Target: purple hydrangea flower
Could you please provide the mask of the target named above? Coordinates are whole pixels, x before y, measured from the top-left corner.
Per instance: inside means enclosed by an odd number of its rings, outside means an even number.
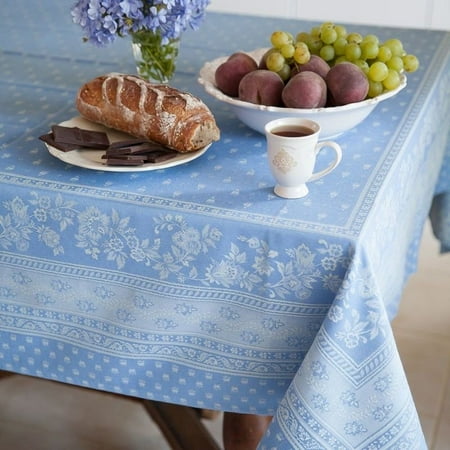
[[[179,38],[187,28],[198,29],[210,0],[77,0],[71,10],[73,22],[80,25],[84,33],[84,39],[96,45],[103,46],[112,42],[118,37],[123,37],[140,30],[149,30],[160,33],[163,43],[175,38]]]

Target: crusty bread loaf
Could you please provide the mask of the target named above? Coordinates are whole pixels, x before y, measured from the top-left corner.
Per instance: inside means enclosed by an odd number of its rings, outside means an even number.
[[[212,113],[202,101],[193,95],[162,84],[153,84],[133,75],[111,73],[93,79],[82,86],[77,94],[76,105],[82,116],[92,121],[130,134],[137,137],[157,142],[181,152],[188,152],[197,150],[219,139],[220,133]]]

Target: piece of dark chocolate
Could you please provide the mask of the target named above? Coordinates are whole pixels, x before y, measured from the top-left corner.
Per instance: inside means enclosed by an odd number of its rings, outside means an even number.
[[[105,132],[81,129],[78,127],[66,127],[59,125],[53,125],[52,128],[53,135],[55,142],[59,143],[79,145],[79,147],[97,149],[105,149],[109,147],[110,143],[107,135]]]
[[[149,153],[146,157],[146,162],[151,163],[158,163],[166,161],[172,159],[178,155],[179,153],[175,151],[170,151],[172,152],[157,152]]]
[[[168,149],[164,150],[154,150],[147,153],[130,154],[126,154],[116,153],[115,149],[111,152],[107,151],[102,157],[107,165],[112,165],[117,166],[121,165],[132,166],[136,166],[148,163],[151,164],[160,163],[169,160],[173,158],[179,154],[177,151]]]
[[[78,145],[73,144],[59,143],[54,140],[54,138],[53,133],[49,133],[43,135],[39,137],[39,139],[51,146],[58,149],[59,150],[66,152],[78,149],[81,147]]]
[[[146,159],[146,155],[109,155],[105,153],[101,158],[104,159],[111,159],[124,160],[128,160],[145,161]]]
[[[148,141],[143,139],[135,138],[136,139],[132,139],[117,141],[110,144],[109,149],[118,149],[125,147],[129,147],[145,143],[151,143]]]
[[[117,148],[113,148],[109,147],[106,151],[107,154],[115,155],[126,154],[145,154],[149,152],[156,151],[167,151],[167,149],[157,144],[150,143],[148,142],[138,144],[126,147]]]
[[[139,160],[129,160],[121,158],[109,158],[105,160],[105,164],[107,165],[114,166],[139,166],[144,164],[145,162],[143,159]]]

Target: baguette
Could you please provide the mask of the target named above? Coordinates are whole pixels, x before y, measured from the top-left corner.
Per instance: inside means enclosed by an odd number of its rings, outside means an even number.
[[[197,150],[219,139],[220,133],[212,113],[202,101],[193,95],[162,84],[152,84],[137,76],[117,73],[111,73],[93,79],[82,86],[77,93],[76,106],[81,115],[87,119],[127,133],[133,136],[156,142],[183,153]]]

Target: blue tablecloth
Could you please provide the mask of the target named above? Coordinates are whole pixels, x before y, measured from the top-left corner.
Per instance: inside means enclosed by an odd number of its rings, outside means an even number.
[[[206,95],[196,78],[204,62],[237,51],[267,46],[269,33],[280,28],[295,32],[308,29],[314,24],[300,21],[209,13],[200,30],[184,34],[176,76],[171,84],[200,96],[212,109],[222,133],[221,140],[195,161],[171,169],[136,173],[113,173],[76,168],[51,156],[38,138],[53,124],[75,117],[74,97],[79,86],[91,78],[110,71],[135,72],[129,40],[123,39],[102,50],[81,42],[81,30],[71,23],[69,1],[31,3],[19,0],[2,10],[0,37],[0,368],[96,389],[204,408],[276,415],[260,449],[427,448],[389,323],[396,313],[406,280],[416,268],[418,244],[429,211],[443,250],[450,250],[450,145],[450,33],[434,31],[355,26],[356,31],[376,33],[380,38],[399,37],[421,60],[420,70],[408,76],[408,85],[398,96],[384,102],[359,126],[338,138],[344,153],[342,164],[329,176],[310,185],[310,195],[297,201],[276,198],[266,159],[264,137],[242,125],[226,106]]]

